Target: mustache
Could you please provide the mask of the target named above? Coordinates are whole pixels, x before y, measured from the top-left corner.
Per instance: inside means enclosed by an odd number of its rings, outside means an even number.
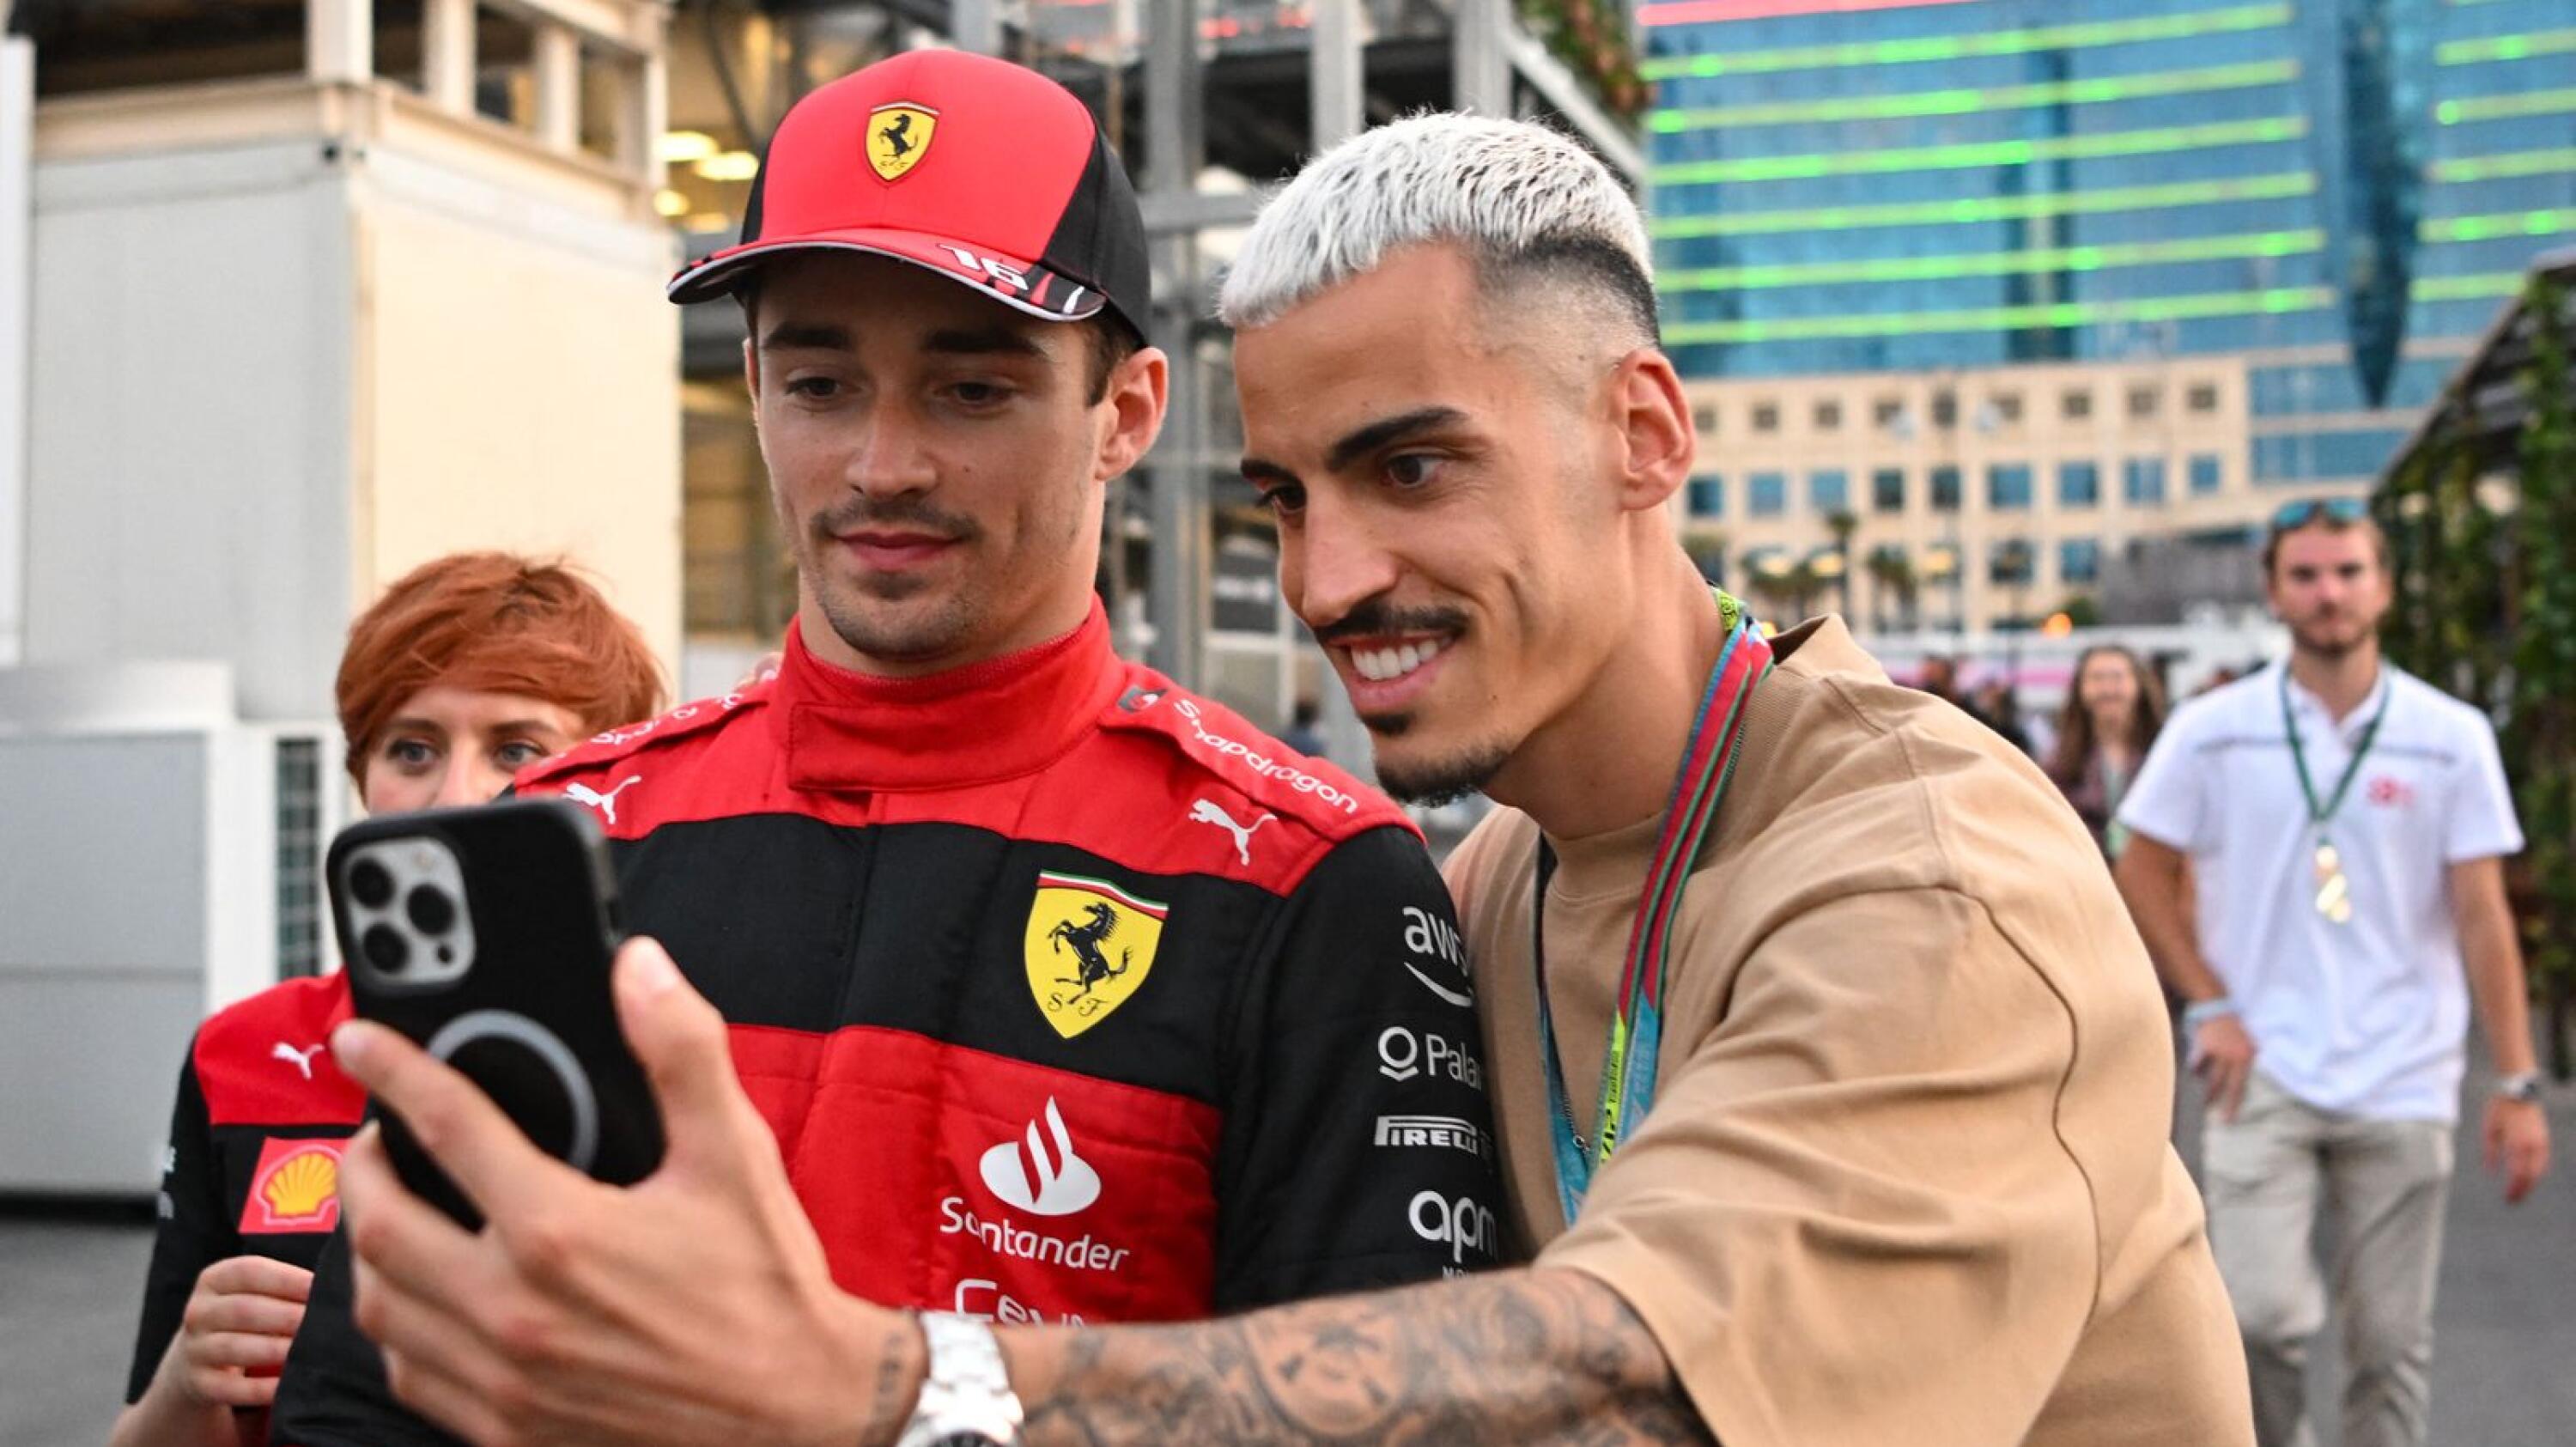
[[[929,534],[948,541],[971,541],[980,535],[980,528],[969,516],[943,511],[919,496],[909,494],[883,499],[854,494],[815,515],[809,527],[818,542],[827,542],[860,530],[901,530]]]
[[[1443,606],[1400,608],[1378,599],[1362,602],[1336,622],[1311,631],[1318,644],[1331,645],[1352,638],[1407,633],[1461,633],[1469,621],[1463,609]]]

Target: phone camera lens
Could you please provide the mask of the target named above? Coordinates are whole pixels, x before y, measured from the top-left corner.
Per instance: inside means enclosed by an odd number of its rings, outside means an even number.
[[[391,901],[394,891],[394,883],[388,871],[374,859],[361,859],[353,864],[348,873],[348,884],[353,897],[363,906],[370,909],[382,909]]]
[[[456,922],[456,905],[449,895],[433,886],[423,884],[412,889],[406,899],[406,910],[411,923],[425,935],[445,934]]]
[[[379,971],[390,974],[402,971],[408,964],[409,946],[404,936],[390,925],[379,923],[368,928],[361,939],[361,947],[369,963]]]

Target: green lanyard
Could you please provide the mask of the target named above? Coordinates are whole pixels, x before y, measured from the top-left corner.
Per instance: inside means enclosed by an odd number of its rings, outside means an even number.
[[[2288,668],[2285,664],[2281,675],[2280,694],[2284,728],[2309,813],[2310,822],[2322,832],[2327,822],[2335,815],[2358,776],[2384,719],[2395,690],[2392,683],[2384,687],[2379,707],[2362,732],[2349,761],[2330,796],[2321,805],[2306,760],[2289,693],[2290,681]]]

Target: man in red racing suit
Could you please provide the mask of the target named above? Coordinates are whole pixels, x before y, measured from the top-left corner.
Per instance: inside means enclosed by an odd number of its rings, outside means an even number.
[[[842,1288],[878,1302],[1023,1322],[1168,1320],[1469,1271],[1494,1262],[1499,1199],[1468,972],[1447,894],[1417,834],[1394,806],[1329,765],[1293,755],[1230,712],[1114,655],[1095,601],[1035,644],[907,677],[826,662],[813,617],[791,628],[777,678],[598,738],[520,776],[522,793],[564,795],[590,808],[610,839],[628,928],[656,939],[728,1021],[736,1072],[775,1133],[791,1180]],[[387,1393],[380,1363],[351,1320],[345,1232],[326,1255],[277,1400],[275,1440],[316,1447],[440,1440]],[[917,182],[967,130],[977,100],[1041,80],[995,61],[925,52],[888,62],[808,97],[867,116],[904,100],[941,112]],[[1092,563],[1080,548],[1059,560],[1083,609]],[[933,316],[921,332],[944,358],[962,324]],[[770,155],[775,169],[803,134],[791,115]],[[878,74],[916,61],[961,72],[950,77]],[[939,308],[961,287],[925,278]]]

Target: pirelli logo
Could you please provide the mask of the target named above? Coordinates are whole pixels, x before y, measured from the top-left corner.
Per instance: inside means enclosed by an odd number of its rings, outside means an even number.
[[[1485,1158],[1489,1150],[1484,1132],[1475,1124],[1460,1118],[1429,1115],[1389,1115],[1376,1118],[1375,1144],[1380,1147],[1447,1147]]]

